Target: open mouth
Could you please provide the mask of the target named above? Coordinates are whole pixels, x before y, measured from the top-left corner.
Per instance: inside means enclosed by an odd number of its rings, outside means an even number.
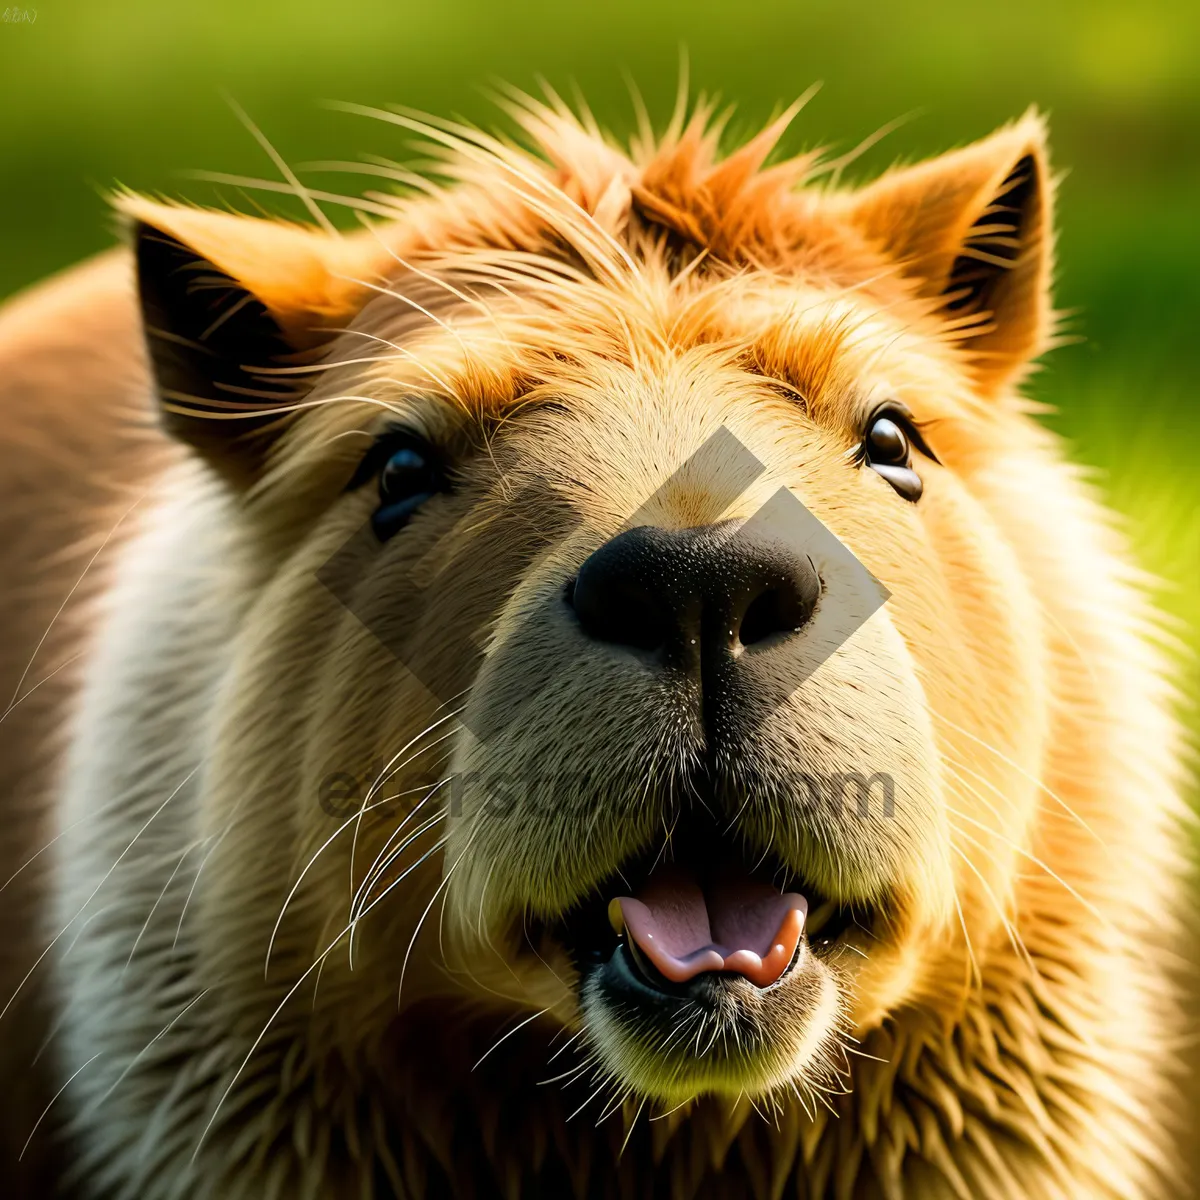
[[[831,899],[783,865],[773,852],[751,858],[726,831],[693,828],[687,836],[673,835],[661,850],[629,861],[559,919],[530,926],[525,934],[535,949],[547,939],[566,949],[578,970],[581,985],[598,973],[618,990],[640,1000],[710,999],[748,985],[762,992],[782,986],[810,954],[826,955],[851,933],[871,933],[875,913]]]
[[[827,896],[784,862],[781,854],[743,843],[740,834],[695,810],[684,815],[659,850],[634,855],[560,916],[524,926],[525,945],[545,966],[567,954],[576,968],[575,988],[584,1046],[599,1070],[644,1097],[671,1107],[704,1094],[758,1095],[806,1078],[833,1087],[842,1070],[835,1049],[857,969],[876,937],[886,937],[887,912]]]
[[[741,975],[762,989],[778,982],[798,957],[808,903],[804,896],[794,892],[779,893],[771,885],[727,867],[702,878],[686,867],[671,863],[654,870],[636,896],[614,897],[607,909],[614,932],[623,937],[631,958],[646,979],[684,984],[707,972]]]

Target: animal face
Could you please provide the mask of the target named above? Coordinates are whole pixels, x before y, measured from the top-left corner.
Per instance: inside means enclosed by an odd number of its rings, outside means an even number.
[[[260,997],[262,954],[290,981],[322,969],[315,1022],[354,1060],[413,999],[451,996],[543,1014],[577,1033],[584,1059],[618,1090],[663,1102],[832,1086],[849,1037],[907,1003],[954,1009],[970,984],[971,947],[997,935],[1032,805],[1044,723],[1043,632],[1015,510],[1028,507],[1013,460],[1038,453],[1038,436],[1008,390],[1045,339],[1048,244],[1042,129],[1031,118],[976,146],[852,193],[804,185],[813,160],[763,168],[777,128],[722,161],[699,120],[626,157],[561,114],[530,103],[522,118],[543,156],[424,126],[455,154],[457,185],[427,199],[402,201],[371,234],[344,238],[132,200],[150,348],[168,425],[204,457],[235,536],[241,609],[203,781],[208,824],[219,829],[237,813],[275,853],[247,879],[244,852],[220,851],[197,898],[224,962]],[[350,781],[333,818],[319,802],[330,780]]]

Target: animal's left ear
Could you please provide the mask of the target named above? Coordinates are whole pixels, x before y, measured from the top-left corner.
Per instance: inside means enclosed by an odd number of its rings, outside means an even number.
[[[921,296],[928,298],[958,337],[981,390],[990,393],[1015,380],[1046,347],[1051,327],[1050,280],[1052,265],[1051,182],[1048,175],[1045,124],[1039,115],[1033,113],[970,146],[911,167],[893,170],[862,190],[837,201],[845,217],[913,279]]]
[[[262,470],[275,436],[295,417],[312,376],[286,370],[313,360],[366,301],[385,254],[378,239],[361,235],[335,236],[289,223],[163,203],[128,194],[116,202],[130,224],[148,358],[163,425],[171,435],[193,447],[228,483],[240,488],[252,483]]]

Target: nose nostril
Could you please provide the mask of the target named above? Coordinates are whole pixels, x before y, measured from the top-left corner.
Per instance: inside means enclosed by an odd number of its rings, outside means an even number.
[[[811,615],[813,604],[798,588],[785,585],[770,588],[756,596],[744,612],[737,638],[743,646],[749,646],[765,640],[774,634],[795,632],[805,624]]]
[[[660,603],[644,588],[632,580],[606,577],[593,578],[596,572],[589,572],[585,569],[565,586],[564,601],[574,609],[586,633],[596,640],[648,651],[658,650],[668,638],[670,622]]]
[[[703,662],[736,653],[739,645],[746,647],[799,630],[811,618],[823,585],[810,557],[798,558],[784,547],[730,536],[730,528],[715,526],[689,530],[666,530],[645,526],[623,531],[591,554],[563,590],[563,602],[573,610],[582,632],[595,641],[658,654],[663,665],[698,673]]]

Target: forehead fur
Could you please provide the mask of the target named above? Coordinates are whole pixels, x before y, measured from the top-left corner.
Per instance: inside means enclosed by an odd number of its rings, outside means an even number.
[[[869,289],[896,303],[906,293],[894,265],[826,200],[829,193],[817,185],[822,173],[820,152],[811,152],[769,166],[767,161],[802,104],[798,102],[752,139],[722,158],[720,144],[724,123],[704,104],[686,121],[680,110],[660,136],[645,129],[625,149],[604,136],[590,119],[521,95],[509,107],[530,145],[525,148],[466,126],[374,110],[361,110],[416,131],[433,141],[445,178],[461,186],[415,200],[386,202],[399,236],[415,252],[441,249],[514,251],[574,266],[599,283],[620,285],[636,274],[688,275],[711,281],[756,271]]]
[[[355,109],[421,136],[437,166],[427,178],[390,166],[377,171],[408,188],[406,195],[372,193],[351,202],[368,213],[369,228],[354,234],[162,204],[131,195],[121,201],[126,214],[168,232],[259,297],[295,345],[312,344],[314,328],[353,328],[358,340],[326,361],[330,383],[351,391],[339,364],[354,368],[354,392],[373,377],[372,403],[405,392],[441,395],[478,415],[499,415],[541,387],[569,388],[605,359],[653,371],[680,352],[697,348],[811,401],[898,340],[921,346],[926,362],[943,375],[931,391],[973,407],[969,381],[960,373],[962,341],[987,327],[949,314],[850,206],[854,195],[823,186],[820,152],[768,163],[801,100],[749,141],[722,157],[722,120],[703,102],[689,117],[681,104],[660,136],[644,126],[625,148],[556,99],[545,102],[517,94],[507,103],[526,144],[460,124],[398,111]],[[991,140],[1006,139],[987,159],[1040,143],[1041,121],[1029,116]]]
[[[680,111],[659,137],[644,129],[626,149],[615,145],[589,120],[564,107],[520,96],[509,107],[531,145],[519,146],[469,127],[405,114],[359,109],[418,133],[432,142],[449,188],[425,181],[421,197],[370,197],[388,223],[373,230],[374,248],[385,256],[374,268],[387,281],[368,285],[379,294],[359,326],[385,348],[386,378],[398,388],[442,393],[470,407],[502,411],[544,384],[561,389],[587,380],[599,359],[654,370],[681,351],[704,345],[719,361],[741,366],[811,401],[841,376],[846,349],[894,336],[900,322],[935,349],[953,343],[956,333],[880,248],[872,245],[819,187],[820,152],[766,165],[800,102],[731,154],[720,155],[721,122],[705,104],[686,121]]]
[[[642,269],[717,278],[753,271],[817,278],[839,285],[864,287],[897,301],[906,290],[894,265],[827,198],[833,194],[817,185],[823,171],[819,150],[767,166],[767,161],[804,101],[800,100],[749,141],[722,157],[719,146],[725,122],[704,102],[687,118],[682,105],[661,135],[645,127],[624,148],[558,100],[546,103],[518,93],[506,106],[524,136],[525,146],[457,122],[349,105],[352,110],[402,127],[423,139],[435,168],[425,177],[394,165],[371,168],[406,191],[340,198],[369,218],[381,218],[369,232],[344,236],[272,219],[250,218],[124,195],[117,202],[124,214],[166,229],[242,282],[287,324],[299,312],[336,315],[361,298],[370,280],[392,275],[411,260],[476,252],[471,265],[485,271],[482,251],[512,265],[537,255],[558,270],[567,264],[604,285],[620,284]],[[296,185],[303,199],[317,212],[310,196]]]

